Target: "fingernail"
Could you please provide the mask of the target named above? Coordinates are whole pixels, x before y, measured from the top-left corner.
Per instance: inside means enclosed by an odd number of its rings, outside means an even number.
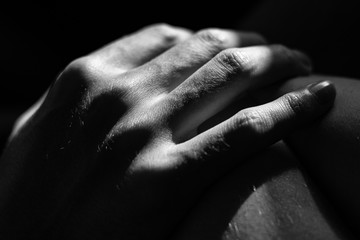
[[[333,84],[329,81],[321,81],[323,82],[313,83],[308,85],[307,88],[308,90],[317,96],[320,103],[323,104],[327,104],[331,102],[335,99],[336,91],[334,84]]]

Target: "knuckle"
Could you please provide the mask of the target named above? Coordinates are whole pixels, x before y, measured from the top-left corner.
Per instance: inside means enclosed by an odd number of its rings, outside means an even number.
[[[239,114],[235,119],[236,119],[235,124],[241,128],[242,129],[248,131],[252,134],[260,134],[264,133],[267,129],[271,128],[273,124],[270,118],[265,116],[258,111],[259,110],[251,109],[252,108],[241,111]]]
[[[226,37],[223,31],[219,29],[213,28],[208,28],[210,29],[205,29],[198,32],[197,34],[198,38],[207,43],[219,48],[223,48],[226,42]]]
[[[301,98],[301,96],[297,94],[292,92],[285,95],[284,96],[285,103],[288,108],[294,113],[297,115],[301,114],[303,111],[305,107],[304,105],[305,105]]]
[[[91,57],[82,57],[71,62],[61,73],[56,80],[51,92],[52,96],[59,101],[63,101],[67,102],[68,100],[71,102],[81,98],[84,94],[90,93],[95,87],[99,87],[103,82],[96,76],[100,75],[95,70],[96,67],[92,61]],[[60,100],[62,99],[68,99],[66,100]]]
[[[223,51],[218,55],[217,60],[225,69],[228,73],[229,72],[233,74],[244,73],[251,73],[253,70],[253,66],[250,57],[246,54],[238,49],[228,49]]]
[[[72,82],[73,84],[77,82],[78,83],[86,84],[87,85],[91,83],[95,79],[94,76],[97,72],[96,68],[97,69],[96,65],[92,58],[88,56],[84,57],[82,57],[75,60],[70,63],[64,70],[60,76],[60,80],[65,81],[67,80]]]
[[[73,61],[65,68],[64,72],[70,74],[78,75],[82,75],[88,72],[89,68],[89,57],[82,57]]]
[[[157,32],[164,33],[169,32],[167,31],[172,31],[176,28],[166,23],[157,23],[155,24],[150,26],[150,29]]]
[[[71,62],[67,67],[66,70],[71,71],[81,71],[86,68],[88,61],[88,57],[83,57],[76,59]]]

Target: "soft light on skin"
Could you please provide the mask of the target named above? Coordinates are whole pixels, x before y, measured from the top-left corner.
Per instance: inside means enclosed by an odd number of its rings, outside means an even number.
[[[200,203],[187,218],[186,224],[182,225],[178,232],[176,240],[215,239],[231,240],[244,239],[267,239],[271,238],[280,239],[342,239],[338,231],[338,225],[333,225],[333,219],[329,219],[329,214],[323,215],[324,206],[318,202],[297,166],[295,158],[283,142],[279,142],[266,151],[245,163],[224,178],[203,196]]]
[[[23,113],[22,113],[16,121],[14,125],[11,133],[8,140],[9,141],[17,135],[21,129],[26,123],[35,113],[40,107],[44,100],[48,92],[47,90],[44,95],[35,103],[28,109]]]

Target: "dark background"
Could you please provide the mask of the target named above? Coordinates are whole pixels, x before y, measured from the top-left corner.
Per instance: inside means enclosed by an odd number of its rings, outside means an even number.
[[[135,1],[128,2],[116,1],[81,2],[53,1],[47,5],[39,5],[28,3],[16,2],[6,7],[2,7],[0,44],[1,48],[0,81],[0,152],[10,131],[11,126],[18,115],[36,101],[63,68],[72,60],[96,49],[107,43],[152,23],[163,22],[196,30],[208,27],[232,28],[257,31],[261,33],[272,43],[281,43],[308,53],[313,60],[315,72],[332,75],[360,78],[359,56],[360,52],[358,27],[360,23],[359,10],[355,1],[295,0],[253,0],[249,1],[210,1],[203,3],[192,1],[147,2],[143,3]]]

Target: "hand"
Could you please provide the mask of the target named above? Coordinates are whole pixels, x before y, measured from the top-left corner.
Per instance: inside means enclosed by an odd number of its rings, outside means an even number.
[[[298,124],[317,118],[329,109],[334,98],[334,87],[326,83],[287,94],[272,102],[242,110],[218,124],[210,124],[199,133],[199,126],[229,105],[233,100],[276,82],[295,76],[308,74],[310,69],[307,57],[299,52],[280,46],[265,46],[263,38],[256,34],[214,29],[203,30],[195,34],[187,30],[163,25],[149,27],[119,40],[69,64],[43,99],[19,121],[0,163],[0,235],[15,239],[24,236],[28,238],[95,239],[105,237],[127,239],[165,239],[186,215],[205,189],[234,166],[244,161],[251,155],[280,139]],[[235,154],[237,158],[226,157]]]

